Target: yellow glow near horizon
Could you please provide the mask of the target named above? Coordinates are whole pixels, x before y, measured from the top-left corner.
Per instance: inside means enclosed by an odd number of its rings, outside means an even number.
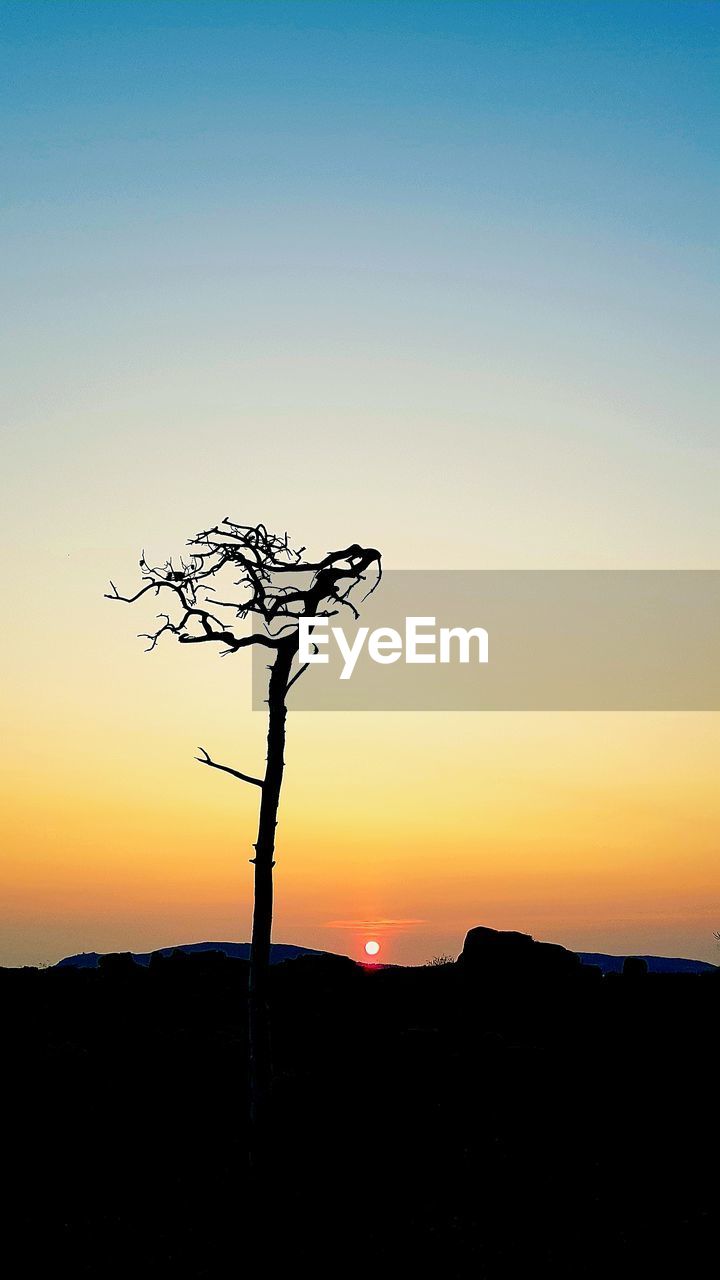
[[[286,778],[278,834],[275,938],[346,952],[351,936],[334,921],[400,921],[383,934],[392,962],[421,962],[434,954],[459,952],[465,930],[477,923],[519,928],[584,949],[689,951],[712,959],[720,803],[716,781],[720,752],[720,718],[712,714],[327,715],[304,713],[289,717]],[[199,680],[178,686],[177,650],[169,649],[134,666],[134,685],[123,688],[85,667],[82,687],[91,704],[75,708],[67,686],[58,690],[58,701],[33,712],[7,752],[3,779],[5,824],[4,892],[5,962],[52,960],[76,950],[142,949],[184,941],[247,938],[251,911],[251,849],[257,814],[256,790],[200,768],[192,759],[195,743],[205,741],[217,757],[248,768],[264,756],[264,718],[241,708],[228,714],[226,685],[236,671],[225,662],[205,664]]]

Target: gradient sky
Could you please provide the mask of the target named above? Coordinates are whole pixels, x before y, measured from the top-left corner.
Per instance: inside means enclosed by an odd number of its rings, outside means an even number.
[[[196,743],[254,772],[263,758],[263,719],[250,711],[249,663],[169,646],[147,657],[135,635],[151,618],[102,600],[107,578],[132,586],[140,548],[159,559],[222,515],[281,528],[318,552],[356,540],[378,545],[395,568],[720,568],[717,397],[718,60],[720,7],[715,3],[309,2],[1,3],[3,475],[4,561],[1,963],[40,963],[80,950],[145,949],[184,941],[248,937],[256,793],[193,763]],[[720,716],[711,714],[299,715],[292,717],[278,851],[276,939],[357,953],[373,931],[386,958],[411,962],[458,950],[470,925],[513,927],[581,948],[718,957],[711,932],[720,926]]]

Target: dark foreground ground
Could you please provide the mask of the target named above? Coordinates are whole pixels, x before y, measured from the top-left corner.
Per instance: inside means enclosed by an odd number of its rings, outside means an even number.
[[[144,970],[116,956],[98,970],[1,970],[0,983],[12,1078],[6,1093],[5,1129],[18,1125],[17,1139],[6,1141],[3,1162],[11,1177],[9,1224],[21,1250],[16,1276],[69,1274],[84,1277],[325,1277],[498,1277],[707,1277],[718,1262],[716,1202],[720,1154],[717,1107],[719,976],[600,976],[599,971],[534,968],[527,955],[519,969],[497,961],[419,969],[364,970],[347,960],[304,958],[278,965],[272,971],[276,1126],[270,1187],[263,1190],[264,1217],[246,1172],[244,962],[212,954],[159,959]]]

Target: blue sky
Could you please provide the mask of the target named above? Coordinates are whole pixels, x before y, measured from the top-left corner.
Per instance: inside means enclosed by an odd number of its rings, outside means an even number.
[[[98,475],[111,475],[118,499],[113,537],[134,510],[150,530],[168,527],[201,476],[208,509],[233,507],[231,477],[250,474],[261,511],[277,508],[279,522],[308,521],[297,494],[315,490],[318,528],[346,514],[362,521],[372,487],[376,518],[398,565],[444,563],[447,547],[413,527],[413,514],[431,503],[469,564],[708,565],[720,531],[716,500],[717,164],[718,7],[703,3],[334,3],[99,2],[2,4],[2,188],[5,396],[11,514],[33,497],[57,506],[69,539],[85,540],[80,511],[67,496],[82,491],[91,503]],[[362,438],[351,485],[339,497],[329,432],[342,450]],[[143,487],[133,464],[140,457],[152,465],[153,484]],[[208,432],[218,445],[215,456],[197,445]]]
[[[713,209],[707,198],[717,156],[718,9],[715,4],[498,2],[296,3],[61,2],[3,4],[3,101],[9,169],[5,197],[23,204],[52,194],[54,202],[149,199],[161,206],[178,198],[195,209],[212,196],[278,195],[278,180],[288,183],[288,197],[311,190],[364,204],[407,202],[472,210],[476,205],[520,221],[600,223],[610,232],[641,230],[645,234],[702,245],[713,225]]]
[[[170,519],[201,422],[223,443],[223,477],[203,468],[208,496],[226,507],[224,477],[249,459],[263,504],[268,433],[286,444],[289,473],[305,487],[319,477],[292,443],[298,435],[320,454],[329,428],[346,440],[363,424],[371,456],[384,449],[392,474],[412,455],[405,493],[417,509],[441,437],[451,445],[447,492],[434,498],[450,521],[465,510],[467,474],[488,475],[487,523],[462,533],[471,566],[480,555],[526,562],[529,542],[543,563],[558,562],[570,524],[579,561],[703,563],[718,527],[706,463],[715,442],[718,7],[703,3],[312,3],[4,3],[2,282],[5,297],[6,415],[25,480],[46,494],[60,468],[64,492],[88,488],[97,472],[111,470],[127,504],[138,502],[137,484],[116,444],[119,432],[169,468],[167,495],[148,492],[144,518]],[[402,564],[427,563],[428,547],[397,536],[397,489],[387,490],[388,534]],[[551,537],[536,537],[551,499],[561,509]],[[685,544],[662,533],[667,515],[689,531]],[[360,468],[357,511],[376,472]],[[237,425],[253,422],[256,434],[239,449]],[[499,530],[520,507],[520,537]],[[599,553],[600,524],[609,508],[613,527]],[[514,472],[523,457],[532,469],[518,489]],[[294,486],[275,475],[285,510]],[[13,495],[24,486],[11,467]]]

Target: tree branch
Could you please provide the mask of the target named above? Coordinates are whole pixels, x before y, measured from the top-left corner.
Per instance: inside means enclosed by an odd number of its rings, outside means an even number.
[[[359,615],[351,595],[361,584],[366,586],[369,571],[375,570],[375,580],[363,598],[375,591],[383,573],[380,551],[354,543],[315,560],[303,560],[304,547],[294,551],[286,534],[272,534],[262,523],[254,526],[235,523],[227,518],[189,540],[190,554],[180,558],[180,567],[171,559],[153,566],[142,551],[140,559],[141,585],[136,593],[123,596],[112,581],[106,598],[132,603],[144,597],[170,591],[178,609],[156,615],[161,624],[154,632],[143,633],[151,651],[165,634],[171,634],[180,644],[220,644],[222,657],[257,644],[277,652],[292,644],[301,615],[331,617],[347,607],[356,619]],[[248,635],[235,634],[250,614],[260,618],[263,628]],[[232,587],[243,589],[237,602],[226,597],[226,577],[232,576]],[[223,598],[218,601],[215,584],[209,580],[217,576]],[[217,614],[231,608],[236,616],[231,620]]]
[[[262,788],[264,784],[262,780],[253,776],[246,774],[231,767],[213,761],[207,752],[202,746],[197,749],[203,754],[194,758],[199,762],[229,774],[238,779],[248,783]]]
[[[286,686],[286,695],[294,684],[308,668],[310,664],[305,662],[299,669]]]

